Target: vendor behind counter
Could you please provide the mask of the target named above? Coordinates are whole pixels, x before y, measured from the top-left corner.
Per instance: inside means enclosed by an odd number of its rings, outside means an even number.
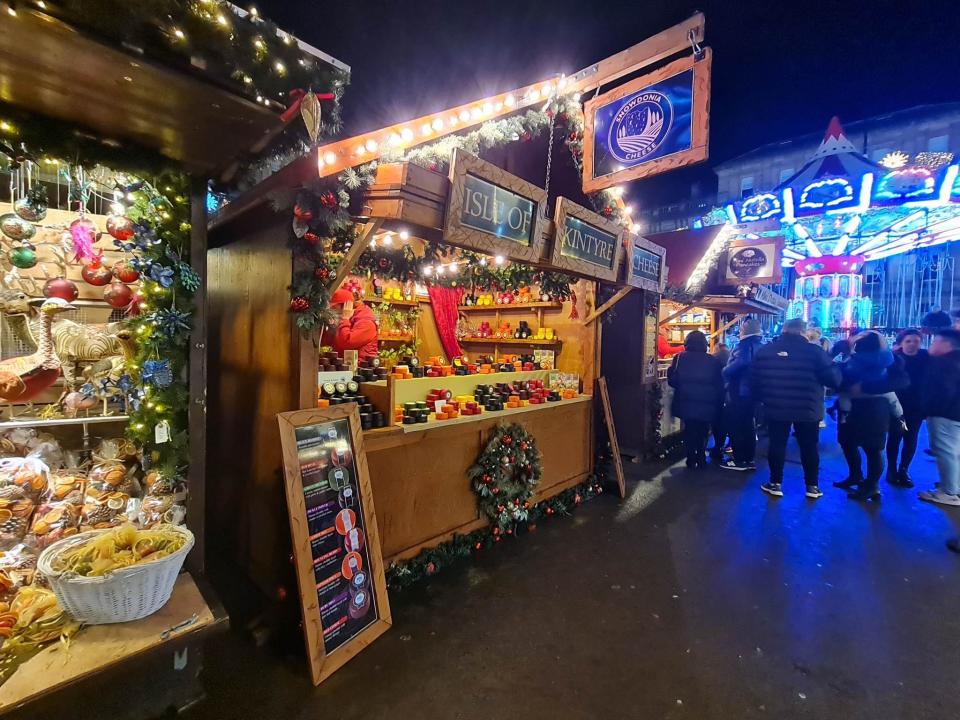
[[[358,350],[360,361],[378,356],[378,328],[375,316],[372,310],[362,302],[355,300],[353,292],[346,289],[338,289],[330,298],[330,308],[341,316],[335,331],[331,328],[325,329],[320,344],[332,346],[340,355],[345,350]]]

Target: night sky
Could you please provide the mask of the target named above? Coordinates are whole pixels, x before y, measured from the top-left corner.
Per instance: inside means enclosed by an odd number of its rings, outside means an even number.
[[[333,4],[304,0],[261,0],[259,9],[281,26],[352,67],[352,80],[343,104],[347,133],[366,131],[544,79],[558,72],[570,73],[640,41],[701,9],[706,15],[706,44],[714,48],[713,88],[711,116],[711,162],[720,162],[764,143],[824,129],[833,113],[848,121],[919,104],[960,100],[960,53],[956,49],[960,17],[953,3],[928,0],[910,3],[879,0],[842,3],[826,1],[799,3],[746,0],[656,2],[487,0],[483,2],[427,0],[365,0]],[[697,171],[677,174],[667,185],[698,176]]]

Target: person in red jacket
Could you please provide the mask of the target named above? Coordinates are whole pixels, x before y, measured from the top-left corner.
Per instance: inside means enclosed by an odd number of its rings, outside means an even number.
[[[376,357],[378,353],[378,328],[373,311],[362,302],[355,303],[353,293],[345,289],[338,289],[330,299],[330,308],[341,315],[335,334],[325,332],[323,341],[328,341],[337,352],[341,353],[345,350],[358,350],[360,360]]]

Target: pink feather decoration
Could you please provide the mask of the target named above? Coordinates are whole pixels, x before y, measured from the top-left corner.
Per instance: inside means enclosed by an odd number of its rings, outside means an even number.
[[[95,257],[94,244],[96,237],[96,228],[92,221],[83,218],[79,218],[70,224],[70,233],[75,256],[75,261],[80,262],[85,262],[91,260]]]

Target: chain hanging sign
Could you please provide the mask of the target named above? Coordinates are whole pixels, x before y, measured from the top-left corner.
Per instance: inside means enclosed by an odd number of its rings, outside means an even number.
[[[611,91],[592,99],[585,104],[583,192],[590,193],[631,180],[647,177],[706,160],[708,153],[711,50],[707,48],[696,54],[673,62],[660,69],[631,81]]]

